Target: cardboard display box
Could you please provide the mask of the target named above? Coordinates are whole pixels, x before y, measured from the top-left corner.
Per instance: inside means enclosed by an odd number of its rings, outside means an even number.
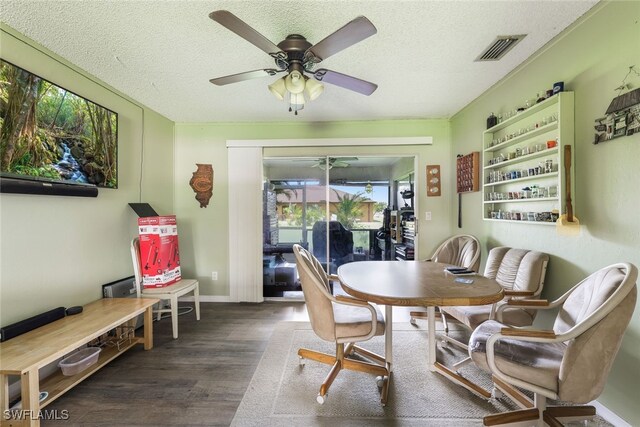
[[[138,219],[140,247],[140,262],[143,279],[143,287],[148,288],[164,287],[174,283],[181,279],[178,238],[176,218],[173,214],[168,216],[144,217]]]

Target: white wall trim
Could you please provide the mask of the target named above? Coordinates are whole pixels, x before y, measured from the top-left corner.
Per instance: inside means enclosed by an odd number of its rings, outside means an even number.
[[[430,136],[422,136],[418,137],[388,137],[366,138],[320,138],[298,139],[270,139],[242,140],[227,140],[226,147],[315,147],[319,146],[323,147],[330,146],[369,146],[376,145],[380,146],[407,145],[433,145],[433,138]]]
[[[612,411],[596,400],[595,400],[587,404],[594,406],[597,414],[608,422],[612,424],[617,427],[631,427],[631,425],[616,414]]]

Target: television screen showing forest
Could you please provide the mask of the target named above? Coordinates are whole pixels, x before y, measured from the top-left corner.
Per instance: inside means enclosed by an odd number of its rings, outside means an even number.
[[[17,176],[88,184],[117,189],[117,131],[118,117],[116,113],[68,91],[38,76],[0,59],[0,170],[3,176]]]

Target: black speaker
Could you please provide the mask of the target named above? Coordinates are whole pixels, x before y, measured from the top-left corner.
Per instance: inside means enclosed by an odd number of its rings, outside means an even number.
[[[0,328],[0,343],[10,339],[57,320],[65,317],[65,307],[59,307],[32,317],[7,326]]]
[[[98,189],[96,186],[87,184],[76,184],[47,181],[31,180],[0,177],[0,193],[29,194],[67,196],[90,197],[97,197],[98,193]]]

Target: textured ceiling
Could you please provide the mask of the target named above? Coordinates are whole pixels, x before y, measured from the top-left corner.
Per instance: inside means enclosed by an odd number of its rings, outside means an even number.
[[[353,0],[331,1],[271,0],[213,1],[127,0],[111,1],[12,1],[2,0],[0,20],[119,90],[176,122],[365,120],[450,117],[498,81],[598,2],[591,0],[565,1],[369,1]],[[357,16],[364,15],[377,27],[377,34],[323,61],[320,66],[379,84],[378,90],[369,97],[327,84],[324,93],[295,117],[287,111],[287,104],[272,97],[266,86],[277,78],[269,77],[218,87],[208,82],[211,78],[257,69],[274,67],[273,60],[262,51],[208,18],[209,12],[221,9],[229,10],[276,44],[292,33],[301,34],[314,44]],[[473,61],[497,35],[528,34],[525,38],[500,61],[480,63]]]

